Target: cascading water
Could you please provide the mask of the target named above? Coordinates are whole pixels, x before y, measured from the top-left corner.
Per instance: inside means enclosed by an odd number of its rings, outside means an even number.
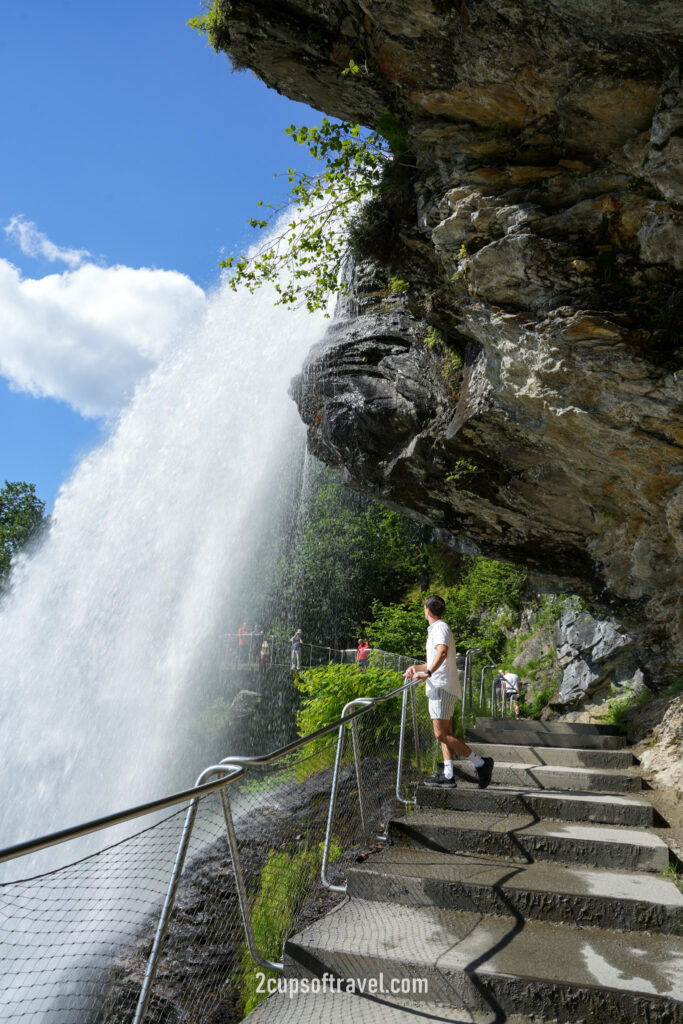
[[[192,770],[184,761],[183,726],[207,679],[217,674],[222,634],[233,631],[248,611],[243,605],[250,582],[257,590],[269,581],[251,578],[254,552],[268,547],[281,482],[300,464],[304,433],[286,388],[309,347],[321,336],[323,317],[273,306],[274,293],[234,294],[225,285],[208,298],[205,318],[137,391],[108,441],[84,460],[57,498],[49,537],[39,550],[16,566],[12,591],[0,607],[2,788],[1,847],[140,802],[193,783]]]

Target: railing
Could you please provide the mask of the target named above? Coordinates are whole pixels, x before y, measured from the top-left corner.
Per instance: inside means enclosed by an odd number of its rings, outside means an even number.
[[[398,803],[410,804],[427,760],[438,756],[424,693],[416,682],[403,682],[391,692],[350,700],[337,719],[306,736],[259,757],[229,757],[202,772],[193,788],[1,851],[0,864],[151,815],[152,825],[66,867],[32,878],[0,885],[0,913],[10,924],[4,944],[5,965],[14,957],[16,968],[9,997],[0,996],[0,1020],[32,1019],[26,1008],[37,988],[48,992],[38,1018],[68,1024],[88,1020],[105,1024],[126,1020],[142,1024],[152,1004],[161,1017],[168,1002],[178,998],[193,1020],[209,1016],[215,1002],[245,1000],[254,963],[269,971],[281,971],[282,942],[296,928],[302,909],[314,900],[322,906],[345,891],[346,870],[367,843],[381,842]],[[373,663],[402,672],[414,660],[377,650],[371,655]],[[317,647],[332,659],[343,652]],[[49,914],[58,914],[54,938]],[[40,919],[39,907],[50,910],[45,923]],[[185,934],[199,928],[201,934],[192,941]],[[225,872],[226,852],[233,870]],[[159,821],[164,809],[174,812]]]
[[[399,663],[405,666],[413,663],[413,659],[377,648],[369,648],[364,659],[359,659],[356,646],[340,649],[302,641],[299,648],[293,648],[291,640],[270,634],[252,633],[243,634],[222,634],[222,663],[224,668],[238,667],[257,668],[277,667],[299,670],[333,663],[366,665],[371,660],[385,668],[395,668]]]

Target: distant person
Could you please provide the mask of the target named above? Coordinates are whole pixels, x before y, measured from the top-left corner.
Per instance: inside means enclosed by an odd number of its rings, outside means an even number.
[[[490,784],[494,762],[489,756],[484,758],[474,753],[469,746],[453,734],[452,721],[456,701],[461,695],[459,674],[456,663],[456,647],[450,628],[442,619],[445,609],[445,602],[440,596],[429,596],[425,601],[424,614],[429,624],[426,649],[427,660],[424,664],[409,667],[404,674],[405,679],[424,678],[435,737],[441,743],[443,758],[443,775],[437,773],[424,783],[429,786],[454,787],[454,755],[468,758],[475,769],[480,789],[486,788]]]
[[[501,694],[504,702],[507,699],[515,714],[515,718],[519,720],[519,709],[520,681],[519,676],[512,671],[508,670],[501,673]]]
[[[264,671],[267,667],[270,655],[270,648],[267,639],[263,639],[260,649],[259,660],[259,668]]]
[[[261,643],[264,636],[263,628],[259,625],[255,624],[251,635],[250,654],[255,661],[259,661],[260,655]]]
[[[360,638],[358,639],[357,654],[357,663],[361,670],[365,670],[369,662],[370,649],[370,645],[368,641]]]
[[[290,667],[293,671],[301,669],[301,662],[303,643],[302,633],[301,629],[297,629],[293,636],[290,638],[291,648],[291,662]]]

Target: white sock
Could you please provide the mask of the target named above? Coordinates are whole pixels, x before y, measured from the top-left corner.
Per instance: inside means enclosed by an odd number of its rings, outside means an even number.
[[[484,763],[484,759],[478,755],[474,752],[471,752],[468,758],[471,762],[475,768],[481,767]]]
[[[449,779],[453,778],[454,770],[454,764],[453,760],[444,760],[444,774],[445,778]]]

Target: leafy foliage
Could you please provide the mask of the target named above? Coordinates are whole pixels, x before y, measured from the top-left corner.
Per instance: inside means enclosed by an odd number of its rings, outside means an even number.
[[[444,618],[450,624],[458,648],[480,647],[492,658],[498,658],[507,639],[502,624],[496,615],[482,614],[485,610],[503,606],[516,609],[520,604],[526,585],[526,572],[518,567],[483,558],[473,558],[466,562],[463,577],[458,585],[439,590],[447,605]],[[425,640],[424,599],[428,595],[421,593],[410,600],[397,605],[386,605],[376,600],[372,606],[372,620],[366,624],[366,632],[371,643],[382,648],[416,656],[423,650]]]
[[[305,145],[314,159],[325,163],[324,172],[314,175],[288,168],[287,175],[291,198],[285,208],[295,212],[273,241],[267,243],[253,255],[230,256],[220,263],[221,267],[234,271],[228,282],[234,291],[242,285],[252,292],[265,282],[272,282],[278,294],[277,304],[291,305],[302,299],[310,311],[325,309],[329,295],[337,291],[348,293],[348,287],[339,277],[349,250],[346,233],[363,201],[376,192],[389,156],[388,145],[379,133],[362,134],[360,124],[334,123],[323,117],[321,125],[311,127],[291,125],[285,132],[300,145]],[[258,230],[269,227],[272,219],[281,215],[285,206],[261,202],[257,205],[270,212],[266,218],[250,218],[249,225]]]
[[[217,0],[205,0],[202,4],[203,12],[187,21],[188,26],[201,34],[207,36],[210,45],[218,52],[221,48],[220,37],[223,30],[227,28],[227,19],[224,5]]]
[[[385,694],[399,685],[400,679],[396,672],[369,665],[365,671],[360,671],[356,665],[342,665],[333,663],[304,671],[298,676],[296,684],[302,695],[301,707],[297,713],[297,726],[299,735],[303,736],[341,717],[344,706],[350,701],[360,697],[373,697]],[[323,737],[322,742],[327,744],[327,739]],[[397,729],[399,723],[393,722]]]
[[[280,960],[284,940],[293,932],[304,899],[311,889],[320,870],[322,860],[323,842],[315,846],[307,846],[291,854],[285,851],[271,851],[261,873],[260,886],[252,907],[252,925],[257,948],[264,957],[273,960]],[[245,942],[241,947],[241,955],[235,979],[240,989],[243,1016],[247,1014],[263,1000],[265,993],[256,991],[260,980]],[[339,845],[333,840],[330,851],[330,864],[342,854]],[[265,977],[276,977],[275,972],[264,970]]]
[[[44,512],[46,504],[37,497],[34,484],[5,481],[5,485],[0,491],[0,585],[7,579],[13,557],[43,530],[47,522]]]
[[[286,610],[289,620],[302,628],[305,636],[318,638],[334,647],[344,647],[359,636],[373,599],[380,595],[387,601],[397,600],[419,577],[429,559],[424,527],[366,497],[344,488],[325,467],[315,463],[310,473],[309,496],[301,531],[280,563],[277,606]]]
[[[536,720],[540,719],[541,714],[544,708],[550,703],[556,688],[544,688],[535,694],[531,701],[527,702],[522,700],[520,711],[522,717]]]

